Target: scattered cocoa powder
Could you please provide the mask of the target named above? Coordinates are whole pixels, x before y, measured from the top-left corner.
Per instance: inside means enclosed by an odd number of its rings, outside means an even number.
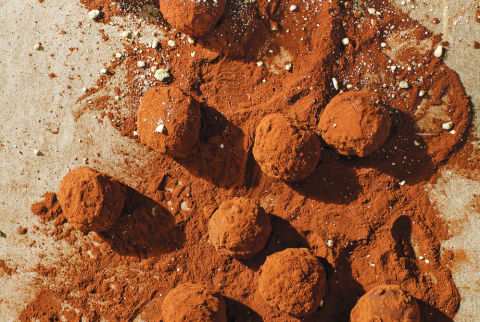
[[[8,266],[4,260],[2,259],[0,259],[0,263],[1,275],[6,274],[10,276],[16,271],[9,267]]]
[[[458,309],[460,298],[439,243],[448,237],[448,229],[429,200],[426,185],[435,182],[439,168],[446,162],[470,169],[480,167],[468,161],[471,138],[465,143],[471,119],[471,106],[457,74],[432,54],[441,39],[392,6],[380,0],[369,0],[362,4],[294,1],[283,1],[229,2],[217,26],[193,45],[167,29],[167,36],[177,42],[172,48],[162,39],[162,52],[139,44],[127,45],[124,59],[115,61],[94,88],[79,100],[92,99],[79,114],[95,108],[105,114],[121,134],[135,139],[137,108],[145,91],[159,84],[148,69],[139,69],[136,62],[154,60],[173,75],[171,84],[194,98],[202,108],[199,142],[188,158],[179,161],[158,153],[146,166],[130,174],[144,180],[136,187],[127,189],[125,206],[117,222],[106,232],[84,235],[72,232],[53,194],[47,194],[44,202],[32,206],[32,210],[46,224],[45,232],[55,238],[64,239],[76,247],[78,255],[62,257],[47,283],[22,313],[21,320],[25,321],[40,317],[99,320],[160,319],[163,297],[181,282],[200,283],[225,297],[228,320],[289,320],[293,318],[268,305],[258,293],[259,270],[268,256],[288,248],[309,248],[325,265],[328,289],[322,307],[305,320],[346,321],[359,297],[377,284],[396,284],[418,300],[422,321],[449,321]],[[265,115],[276,113],[287,115],[314,131],[324,108],[337,93],[337,88],[376,92],[391,111],[392,130],[385,144],[371,155],[361,159],[341,156],[324,145],[319,164],[310,176],[300,182],[286,183],[264,175],[251,154],[256,128]],[[208,221],[218,204],[235,196],[248,198],[262,207],[271,218],[272,233],[264,249],[251,260],[237,260],[218,252],[208,240]],[[136,1],[122,1],[118,5],[109,0],[81,0],[90,9],[101,9],[104,23],[114,15],[135,14]],[[102,92],[119,67],[126,71],[123,108]],[[454,135],[441,128],[444,121],[454,122]],[[408,44],[421,42],[431,45],[422,51]],[[138,6],[150,5],[159,7],[154,1],[137,1]],[[379,10],[379,16],[370,16],[367,8]],[[408,88],[398,87],[403,80],[409,84]],[[167,25],[159,16],[159,27]]]

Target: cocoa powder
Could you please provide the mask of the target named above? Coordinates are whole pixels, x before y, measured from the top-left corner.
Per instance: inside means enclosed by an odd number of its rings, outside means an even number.
[[[66,239],[79,251],[76,256],[61,258],[53,274],[46,274],[47,283],[22,313],[21,320],[48,318],[128,320],[140,317],[145,320],[160,320],[163,297],[180,282],[200,283],[225,296],[228,320],[292,321],[292,317],[273,308],[259,295],[257,284],[261,267],[268,256],[288,248],[308,248],[323,261],[327,274],[327,290],[323,306],[304,320],[347,321],[358,298],[378,284],[396,284],[418,301],[423,321],[450,321],[459,307],[460,298],[439,243],[448,237],[448,229],[429,200],[426,185],[435,182],[438,171],[445,163],[471,169],[479,166],[468,162],[469,141],[465,144],[471,119],[470,103],[457,74],[432,54],[440,39],[394,7],[379,0],[371,0],[364,4],[316,2],[307,3],[297,0],[287,3],[280,1],[263,1],[241,6],[227,5],[218,26],[194,45],[171,33],[166,34],[176,40],[176,47],[170,47],[162,40],[162,52],[140,45],[126,46],[128,57],[111,65],[97,88],[87,93],[80,101],[101,91],[118,68],[126,69],[124,97],[125,109],[120,109],[109,96],[98,97],[79,114],[93,108],[103,112],[121,134],[138,141],[133,132],[136,128],[136,111],[145,89],[162,84],[147,73],[148,83],[138,76],[137,60],[149,61],[153,58],[173,74],[172,84],[200,102],[202,124],[199,143],[188,158],[176,160],[158,153],[149,164],[131,175],[142,178],[141,185],[127,190],[125,206],[119,219],[109,231],[84,235],[72,230],[64,218],[54,194],[47,194],[44,202],[31,207],[46,225],[45,231],[53,237]],[[344,157],[324,145],[319,164],[308,178],[300,182],[286,183],[264,175],[252,156],[255,128],[266,114],[283,113],[315,131],[324,106],[338,93],[337,86],[343,89],[375,91],[391,111],[392,128],[389,138],[376,152],[364,158]],[[251,260],[238,260],[217,252],[208,239],[208,221],[220,203],[233,197],[245,197],[259,204],[270,215],[272,232],[265,248]],[[121,9],[107,1],[83,1],[89,9],[101,7],[105,22],[113,15],[135,13],[135,1],[123,1]],[[453,134],[441,128],[446,120],[455,123]],[[241,25],[249,32],[227,32]],[[409,43],[430,44],[421,50]],[[371,15],[366,8],[376,8],[380,15]],[[407,82],[409,88],[399,88],[402,81]],[[159,18],[159,26],[167,24]],[[292,3],[298,7],[290,12]]]

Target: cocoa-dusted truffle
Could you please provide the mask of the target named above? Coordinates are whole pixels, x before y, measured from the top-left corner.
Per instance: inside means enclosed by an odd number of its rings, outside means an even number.
[[[201,123],[201,112],[197,102],[177,88],[171,87],[160,86],[149,89],[144,95],[137,112],[137,129],[140,141],[149,147],[159,152],[168,154],[175,157],[183,157],[189,154],[198,141]]]
[[[197,37],[201,36],[213,28],[223,14],[225,8],[226,0],[159,0],[160,10],[163,16],[172,27],[183,33]]]
[[[62,179],[59,190],[58,197],[64,216],[72,226],[84,232],[94,231],[98,232],[108,230],[120,215],[123,208],[126,196],[124,187],[117,181],[105,174],[100,173],[88,167],[81,167],[71,171]]]
[[[251,258],[262,250],[267,242],[271,231],[271,224],[268,215],[258,206],[253,202],[244,198],[235,198],[223,202],[215,212],[209,222],[209,238],[214,246],[221,252],[234,257],[243,259],[247,259]]]
[[[200,321],[209,322],[227,322],[226,311],[226,303],[222,296],[211,293],[205,286],[198,284],[184,283],[179,285],[169,292],[163,301],[162,308],[163,321],[168,322]]]
[[[326,143],[334,148],[339,154],[348,155],[356,155],[362,157],[369,155],[379,148],[387,140],[391,126],[391,122],[388,111],[381,101],[379,96],[375,93],[364,91],[350,91],[335,96],[325,108],[321,116],[319,124],[319,128],[322,137]]]
[[[326,274],[322,265],[316,257],[308,250],[304,248],[290,248],[272,255],[268,257],[261,269],[258,288],[259,293],[269,305],[293,316],[305,316],[310,314],[319,308],[321,302],[326,293]]]
[[[386,321],[413,322],[420,322],[420,313],[418,305],[415,299],[410,296],[397,285],[379,285],[369,291],[361,297],[351,312],[350,321],[355,322]]]
[[[269,176],[287,181],[292,181],[301,180],[309,176],[314,170],[320,159],[321,145],[319,137],[313,132],[294,123],[293,119],[278,113],[268,115],[262,119],[256,129],[253,153],[255,159],[261,168],[263,172]]]

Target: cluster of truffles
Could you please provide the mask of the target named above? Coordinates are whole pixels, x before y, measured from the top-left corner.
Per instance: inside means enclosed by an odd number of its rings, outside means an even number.
[[[325,108],[321,115],[318,126],[318,130],[326,144],[342,155],[364,157],[371,154],[384,144],[390,134],[391,120],[388,111],[376,93],[361,91],[352,91],[337,95]],[[152,88],[145,93],[137,113],[137,130],[141,142],[156,151],[180,158],[189,155],[199,140],[201,124],[201,113],[199,105],[194,99],[176,87],[159,86]],[[313,173],[320,160],[322,145],[320,138],[313,130],[303,126],[290,117],[279,113],[275,113],[265,116],[256,127],[253,151],[253,156],[264,173],[268,176],[286,181],[294,181],[303,180]]]
[[[318,128],[325,143],[342,155],[365,157],[377,150],[387,140],[391,126],[391,121],[388,111],[382,103],[378,95],[374,93],[363,91],[353,91],[337,95],[326,107],[321,116]],[[262,119],[256,129],[253,155],[264,173],[271,177],[281,179],[285,181],[295,181],[304,179],[312,173],[320,160],[321,143],[319,137],[311,130],[302,127],[286,116],[279,114],[271,114]]]
[[[160,10],[165,20],[174,28],[179,31],[188,35],[198,37],[202,36],[213,28],[217,23],[224,12],[226,0],[159,0],[159,4]]]
[[[261,269],[258,281],[258,293],[268,305],[291,316],[300,317],[310,315],[320,308],[327,291],[327,282],[325,268],[308,249],[297,249],[291,248],[268,256]],[[137,130],[141,142],[156,151],[180,158],[190,154],[199,141],[201,124],[201,112],[199,104],[191,97],[176,87],[158,86],[146,91],[137,113]],[[344,93],[336,96],[326,107],[320,118],[318,129],[324,141],[340,154],[363,157],[372,153],[385,142],[389,134],[391,122],[388,112],[375,93],[361,91]],[[286,181],[295,181],[304,179],[312,173],[320,161],[322,145],[320,138],[313,130],[305,127],[286,115],[276,113],[265,116],[256,128],[253,155],[263,172],[268,176]],[[82,167],[68,173],[61,182],[58,197],[66,218],[76,228],[84,232],[108,230],[120,216],[126,199],[124,186],[110,177],[87,167]],[[243,198],[235,198],[222,202],[210,219],[208,227],[209,240],[220,253],[240,259],[251,259],[265,248],[272,230],[269,216],[253,201]],[[179,285],[169,293],[163,302],[162,311],[164,321],[226,321],[226,304],[222,296],[211,292],[204,285],[185,283]],[[419,321],[418,304],[397,286],[380,286],[371,290],[360,299],[351,314],[351,322],[374,321]],[[196,8],[210,8],[210,1],[183,0],[179,3],[188,3]],[[163,6],[172,5],[170,1],[164,0]]]

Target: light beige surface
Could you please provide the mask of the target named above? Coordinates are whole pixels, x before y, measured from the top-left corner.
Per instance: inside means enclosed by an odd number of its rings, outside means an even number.
[[[48,264],[61,252],[75,251],[30,229],[37,220],[28,212],[32,201],[39,200],[44,192],[56,190],[60,180],[67,171],[84,163],[84,158],[100,160],[95,167],[123,178],[129,184],[135,184],[123,162],[126,157],[139,166],[147,156],[144,151],[127,139],[119,136],[108,122],[97,123],[94,113],[86,114],[75,122],[71,113],[75,101],[82,93],[82,88],[93,86],[100,70],[122,46],[118,26],[101,26],[89,21],[86,10],[73,0],[48,0],[41,4],[36,0],[0,0],[0,107],[1,111],[0,134],[0,230],[7,234],[7,238],[0,238],[0,258],[17,271],[13,276],[0,275],[0,321],[15,320],[17,314],[33,296],[34,290],[30,284],[39,278],[31,269],[38,263]],[[453,265],[454,278],[462,296],[462,303],[456,321],[476,321],[475,317],[480,316],[480,309],[477,305],[480,281],[480,260],[478,231],[480,227],[479,216],[468,207],[474,193],[480,194],[480,183],[462,178],[453,168],[444,171],[439,183],[431,189],[430,195],[447,221],[455,222],[459,219],[465,219],[464,224],[453,231],[454,237],[443,244],[445,248],[465,250],[469,261]],[[435,32],[442,32],[450,44],[445,59],[448,65],[458,71],[475,107],[480,105],[480,50],[475,51],[472,45],[474,40],[480,41],[480,24],[474,22],[475,6],[480,1],[460,0],[416,1],[412,10],[412,2],[395,1]],[[112,39],[103,43],[98,28],[104,28]],[[16,230],[20,225],[29,228],[29,233],[24,236],[17,235]],[[43,43],[44,51],[35,50],[34,45],[39,41]],[[434,17],[441,18],[441,24],[435,25],[430,21]],[[44,156],[34,156],[34,149],[40,150]],[[26,246],[33,240],[38,241],[35,247]],[[51,79],[48,75],[53,72],[59,77]],[[77,47],[78,51],[70,52],[69,47]],[[471,157],[480,159],[478,151]],[[128,22],[131,31],[134,27],[132,21]],[[84,28],[76,27],[81,20]],[[102,154],[101,158],[95,157],[98,152]],[[71,90],[66,88],[67,83],[72,86]],[[121,151],[130,151],[129,156]],[[475,123],[480,123],[476,116]]]

